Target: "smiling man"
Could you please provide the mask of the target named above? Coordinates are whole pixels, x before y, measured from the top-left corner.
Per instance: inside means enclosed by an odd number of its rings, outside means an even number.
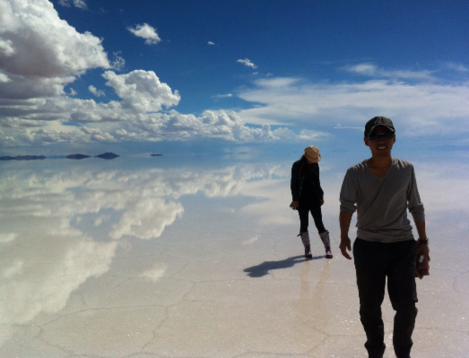
[[[381,306],[384,298],[386,278],[390,300],[395,311],[393,342],[395,354],[399,358],[410,358],[410,353],[413,342],[411,338],[417,313],[416,303],[417,299],[415,278],[416,272],[416,257],[420,255],[429,262],[428,240],[426,236],[424,210],[418,191],[413,165],[406,161],[391,157],[391,151],[396,140],[395,129],[392,121],[385,117],[374,117],[366,123],[364,143],[370,148],[372,157],[348,169],[343,182],[340,197],[340,216],[341,238],[340,250],[345,258],[350,259],[351,241],[348,234],[353,213],[357,210],[357,237],[353,245],[353,254],[356,272],[360,304],[360,316],[367,338],[365,346],[368,351],[369,358],[382,358],[385,350],[384,337],[384,324],[382,319]],[[417,243],[413,237],[411,224],[407,217],[407,208],[412,214],[419,237]]]

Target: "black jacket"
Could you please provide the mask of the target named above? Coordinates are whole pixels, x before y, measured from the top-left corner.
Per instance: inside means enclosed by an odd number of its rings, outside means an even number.
[[[319,173],[319,166],[316,162],[313,166],[312,174],[311,178],[302,178],[299,173],[300,165],[300,159],[292,164],[291,181],[291,187],[292,201],[300,201],[302,189],[306,183],[307,186],[308,184],[303,181],[310,179],[310,183],[308,183],[313,186],[313,191],[318,200],[323,200],[324,194],[320,184]]]

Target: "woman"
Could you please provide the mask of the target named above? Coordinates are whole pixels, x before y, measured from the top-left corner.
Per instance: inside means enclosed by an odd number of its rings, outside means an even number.
[[[308,228],[309,222],[308,223],[309,212],[311,212],[320,237],[325,247],[326,254],[326,258],[333,258],[330,246],[329,232],[325,228],[322,219],[321,207],[324,203],[324,193],[321,187],[319,177],[319,167],[318,163],[321,159],[318,148],[314,146],[310,146],[304,150],[304,154],[301,159],[293,164],[291,178],[292,208],[298,210],[300,221],[300,236],[305,248],[305,258],[312,258]]]

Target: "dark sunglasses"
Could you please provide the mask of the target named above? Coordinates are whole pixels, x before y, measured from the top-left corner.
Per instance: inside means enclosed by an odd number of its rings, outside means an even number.
[[[388,140],[393,138],[394,137],[394,133],[387,133],[383,134],[372,134],[367,138],[372,141],[377,141],[381,139]]]

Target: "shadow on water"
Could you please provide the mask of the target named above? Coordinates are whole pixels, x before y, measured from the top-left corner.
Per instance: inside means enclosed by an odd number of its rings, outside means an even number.
[[[291,267],[298,263],[325,258],[325,256],[316,256],[311,259],[307,259],[302,255],[300,256],[296,256],[288,258],[283,260],[275,261],[266,261],[258,265],[254,266],[244,269],[244,272],[247,272],[249,277],[260,277],[264,276],[268,274],[270,270],[283,269]]]

